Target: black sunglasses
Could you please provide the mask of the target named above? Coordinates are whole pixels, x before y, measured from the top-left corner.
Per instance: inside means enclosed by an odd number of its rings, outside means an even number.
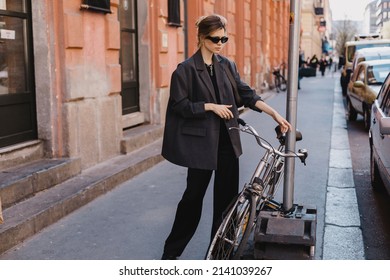
[[[216,37],[208,36],[205,38],[208,39],[212,41],[212,42],[216,44],[219,43],[220,40],[222,44],[223,42],[223,44],[227,42],[229,38],[225,36],[221,37],[215,36]]]

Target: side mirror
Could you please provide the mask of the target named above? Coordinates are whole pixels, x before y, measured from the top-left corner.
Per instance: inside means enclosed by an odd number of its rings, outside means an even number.
[[[379,119],[379,129],[381,134],[384,135],[390,135],[390,117],[384,117]]]
[[[363,88],[365,86],[363,82],[361,81],[356,81],[353,83],[353,87],[359,88]]]

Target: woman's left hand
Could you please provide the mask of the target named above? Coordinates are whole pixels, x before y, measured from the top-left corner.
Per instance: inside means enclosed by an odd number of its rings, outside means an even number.
[[[281,132],[284,133],[285,133],[292,130],[292,127],[290,123],[285,119],[278,114],[277,115],[275,118],[275,121],[279,124],[281,128]]]
[[[260,100],[256,102],[256,107],[269,115],[279,124],[281,128],[281,132],[284,133],[288,132],[288,131],[292,130],[292,127],[290,123],[284,118],[275,110],[267,104],[261,100]]]

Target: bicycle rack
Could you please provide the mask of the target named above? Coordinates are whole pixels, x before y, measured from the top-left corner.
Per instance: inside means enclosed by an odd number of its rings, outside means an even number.
[[[254,255],[255,259],[290,260],[295,259],[314,259],[316,236],[316,231],[317,209],[314,207],[309,207],[295,204],[292,211],[285,213],[282,211],[276,211],[272,210],[260,211],[256,224],[254,232]]]

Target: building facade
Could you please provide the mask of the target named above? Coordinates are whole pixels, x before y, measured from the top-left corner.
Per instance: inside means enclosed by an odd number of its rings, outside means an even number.
[[[331,49],[330,40],[330,36],[332,28],[332,21],[329,2],[328,0],[303,0],[301,10],[301,49],[306,58],[315,55],[319,58],[324,54],[328,55]]]
[[[376,23],[377,19],[376,11],[377,1],[375,0],[371,1],[373,2],[368,3],[366,7],[364,12],[363,25],[363,29],[365,34],[372,34],[377,33],[377,27]]]
[[[379,0],[377,1],[376,2],[376,16],[377,20],[375,21],[379,31],[382,28],[384,23],[390,20],[390,0]]]
[[[0,0],[0,168],[3,169],[27,161],[32,154],[37,153],[46,158],[80,158],[83,170],[120,154],[120,142],[125,131],[144,124],[163,124],[169,93],[170,76],[178,64],[197,50],[195,22],[199,16],[217,12],[228,19],[228,34],[230,38],[223,54],[235,60],[242,77],[260,93],[263,87],[272,83],[272,67],[288,60],[289,1],[225,0],[204,0],[200,1],[174,0],[106,0],[102,1],[84,0]]]

